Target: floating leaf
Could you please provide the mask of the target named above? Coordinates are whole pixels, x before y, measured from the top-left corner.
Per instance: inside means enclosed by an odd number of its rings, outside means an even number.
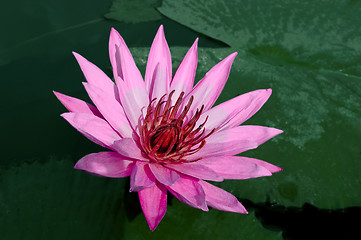
[[[226,52],[237,51],[241,52],[233,65],[227,88],[222,95],[221,102],[249,90],[272,87],[273,95],[263,109],[246,123],[274,126],[286,131],[280,137],[256,150],[245,154],[266,160],[282,167],[284,171],[270,178],[254,179],[240,183],[224,183],[231,189],[236,189],[237,197],[244,197],[256,202],[270,201],[289,206],[300,206],[307,202],[323,208],[341,208],[349,206],[361,206],[360,190],[361,178],[359,173],[361,169],[361,67],[359,63],[361,59],[360,1],[283,1],[276,3],[271,1],[251,0],[222,1],[210,0],[192,1],[188,0],[174,1],[164,0],[162,7],[158,8],[162,14],[195,30],[228,44],[233,49]],[[210,61],[201,60],[211,66],[215,57]]]
[[[195,1],[189,0],[182,0],[178,1],[164,0],[159,10],[164,15],[208,36],[224,42],[236,49],[242,49],[253,54],[266,63],[278,65],[284,63],[289,63],[296,66],[303,67],[323,68],[331,70],[346,72],[359,76],[361,75],[360,61],[361,41],[360,19],[361,1],[348,0],[340,1],[336,0],[326,1],[300,1],[294,0],[277,2],[257,0],[240,0],[228,1],[206,0]]]
[[[155,8],[162,5],[162,0],[115,0],[112,5],[110,9],[109,13],[105,14],[106,18],[122,22],[131,23],[135,23],[160,20],[162,15]]]

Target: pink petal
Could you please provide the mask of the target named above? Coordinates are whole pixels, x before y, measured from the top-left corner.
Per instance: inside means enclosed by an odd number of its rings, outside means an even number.
[[[182,91],[187,95],[192,89],[193,88],[194,80],[196,72],[197,64],[197,50],[198,38],[197,38],[192,46],[189,50],[179,66],[171,82],[170,90],[175,90],[174,95],[174,96],[178,97]]]
[[[155,163],[150,163],[152,164],[149,164],[150,169],[157,180],[161,183],[167,186],[172,186],[179,178],[180,177],[178,173],[170,169],[166,168],[159,164]]]
[[[150,187],[154,186],[156,181],[154,177],[149,168],[149,165],[143,162],[139,161],[137,161],[133,170],[130,177],[130,192],[137,192]]]
[[[196,162],[199,164],[203,164],[215,171],[219,175],[226,179],[244,179],[253,178],[272,175],[273,172],[277,172],[281,170],[281,169],[271,164],[255,159],[245,157],[233,156],[218,156],[212,157],[202,159]]]
[[[110,58],[113,68],[114,77],[117,83],[118,90],[121,103],[128,118],[134,130],[138,122],[140,115],[141,117],[142,108],[148,107],[149,101],[149,97],[145,87],[145,83],[138,69],[135,64],[134,60],[129,50],[124,41],[120,35],[116,30],[112,28],[110,36],[109,45],[109,50]]]
[[[283,132],[283,131],[273,128],[258,126],[244,125],[214,133],[206,139],[206,144],[196,153],[190,156],[194,159],[201,157],[206,157],[224,155],[235,155],[248,150],[253,149],[257,147],[266,141],[275,136]]]
[[[163,26],[161,25],[158,30],[151,47],[148,59],[145,76],[145,81],[146,87],[150,95],[150,99],[156,98],[160,98],[162,95],[168,92],[161,92],[157,90],[154,86],[159,86],[159,84],[154,85],[154,80],[159,80],[158,78],[154,78],[155,74],[154,73],[158,64],[161,69],[162,74],[165,73],[164,83],[163,81],[164,87],[162,89],[168,88],[169,87],[172,75],[172,67],[171,56],[169,48],[165,38],[164,33]],[[156,91],[157,95],[153,94],[153,90]]]
[[[204,181],[200,180],[199,183],[202,187],[206,195],[206,199],[208,206],[223,211],[234,212],[238,213],[247,214],[248,213],[244,206],[240,203],[236,197],[229,193]]]
[[[169,86],[168,73],[169,69],[168,68],[165,64],[164,62],[159,62],[156,66],[152,76],[151,83],[149,87],[149,93],[150,99],[154,99],[155,98],[159,99],[165,94],[169,93]]]
[[[71,97],[55,91],[53,91],[56,96],[61,102],[70,112],[83,113],[91,114],[101,118],[103,118],[101,114],[96,107],[79,99]]]
[[[134,166],[134,161],[129,160],[129,159],[114,152],[98,152],[100,153],[95,153],[87,155],[78,161],[74,167],[74,168],[82,170],[99,175],[107,177],[112,177],[117,178],[126,177],[130,175]]]
[[[76,52],[72,52],[78,62],[85,77],[87,81],[88,82],[94,86],[101,89],[103,91],[107,94],[109,94],[112,96],[116,96],[116,99],[118,99],[116,86],[115,85],[111,79],[101,70],[95,65],[87,60]]]
[[[204,111],[210,109],[215,102],[222,91],[226,82],[233,62],[235,57],[236,57],[237,53],[235,52],[213,67],[210,71],[206,73],[205,77],[199,81],[192,91],[186,96],[183,102],[185,106],[192,95],[194,98],[193,104],[191,106],[189,111],[188,116],[193,116],[197,108],[199,108],[204,104]]]
[[[113,68],[114,78],[116,79],[119,77],[125,81],[130,83],[132,85],[143,87],[145,92],[145,85],[143,79],[139,70],[136,65],[132,56],[126,44],[120,34],[113,28],[111,30],[109,42],[109,50],[110,60]]]
[[[154,231],[164,216],[166,212],[167,204],[167,190],[162,184],[157,184],[151,187],[146,188],[138,192],[141,206],[147,222],[151,230]]]
[[[271,94],[272,90],[270,89],[263,89],[254,91],[241,95],[226,102],[220,104],[203,113],[199,120],[198,119],[199,124],[203,123],[208,115],[207,123],[203,126],[209,131],[217,127],[219,132],[220,130],[237,126],[241,124],[255,114],[262,106],[267,100]]]
[[[258,159],[244,157],[240,157],[243,158],[256,163],[256,164],[265,168],[272,173],[275,173],[283,170],[283,169],[277,166],[273,165],[269,163]]]
[[[121,139],[121,138],[106,121],[102,119],[91,114],[83,113],[65,113],[60,115],[67,120],[71,125],[90,140],[102,146],[107,148],[114,149],[113,146],[114,142]]]
[[[136,130],[140,120],[142,116],[145,117],[146,109],[149,103],[149,96],[145,93],[145,89],[141,87],[133,86],[124,81],[118,80],[118,87],[120,95],[120,101],[122,105],[124,111],[130,124],[134,130]]]
[[[109,94],[93,85],[88,83],[83,83],[84,86],[89,96],[98,109],[104,117],[115,130],[120,133],[122,137],[132,137],[133,131],[126,117],[123,109],[119,102],[114,98],[114,95]]]
[[[275,128],[266,127],[262,126],[250,125],[242,125],[244,126],[239,126],[231,129],[222,131],[223,132],[227,131],[229,132],[233,132],[233,134],[238,134],[240,139],[247,139],[260,145],[267,141],[268,140],[282,133],[283,133],[283,131]]]
[[[249,95],[250,101],[249,105],[244,107],[242,111],[238,112],[235,117],[234,117],[226,124],[222,127],[222,129],[235,127],[241,124],[247,120],[255,114],[264,104],[268,99],[272,93],[272,89],[261,89],[263,90],[258,90],[248,93]],[[235,104],[241,104],[241,101]]]
[[[208,211],[207,205],[205,199],[205,194],[200,184],[198,179],[194,179],[181,175],[181,177],[171,186],[166,186],[169,191],[179,200],[184,203],[185,203],[195,208],[197,208],[201,209],[205,211]]]
[[[148,160],[143,154],[141,150],[132,138],[124,138],[114,142],[113,148],[120,154],[127,157],[140,160],[143,161],[148,161]]]
[[[223,181],[223,178],[216,173],[216,172],[204,165],[195,162],[193,163],[173,164],[167,164],[166,166],[177,171],[190,176],[201,179],[213,181]]]

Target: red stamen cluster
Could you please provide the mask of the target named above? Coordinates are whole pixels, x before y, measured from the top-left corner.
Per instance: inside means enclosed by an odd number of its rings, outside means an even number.
[[[163,100],[166,94],[161,97],[155,106],[154,105],[156,98],[151,101],[147,109],[147,113],[140,129],[140,143],[145,153],[150,159],[152,161],[160,163],[176,163],[193,162],[201,159],[187,160],[183,157],[188,156],[200,150],[206,142],[205,139],[213,133],[215,129],[205,135],[204,133],[205,129],[203,127],[208,118],[208,116],[205,120],[199,127],[195,128],[196,124],[205,106],[202,106],[186,124],[184,124],[184,120],[188,112],[193,101],[193,95],[189,100],[182,112],[178,113],[185,92],[182,92],[173,107],[171,105],[171,99],[174,92],[173,90],[169,95],[167,101]]]

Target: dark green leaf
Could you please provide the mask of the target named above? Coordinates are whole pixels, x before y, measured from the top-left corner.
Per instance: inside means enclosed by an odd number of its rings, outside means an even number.
[[[242,49],[251,53],[267,63],[277,64],[284,62],[299,66],[323,68],[346,72],[360,76],[361,72],[360,66],[361,36],[360,24],[361,2],[349,0],[313,1],[302,1],[292,0],[284,1],[242,0],[227,1],[207,0],[194,1],[190,0],[182,0],[178,1],[164,0],[159,10],[164,15],[204,34],[226,43],[236,49]]]
[[[106,18],[122,22],[131,23],[135,23],[160,20],[162,15],[154,8],[161,6],[163,0],[115,0],[111,8],[109,13],[105,14]]]
[[[200,50],[201,62],[206,69],[199,68],[203,73],[219,60],[233,51],[238,51],[239,55],[233,66],[229,81],[218,102],[222,102],[244,92],[260,88],[273,88],[273,94],[262,110],[246,123],[276,127],[286,131],[280,136],[256,150],[244,154],[266,160],[282,167],[284,171],[272,177],[242,181],[232,181],[221,185],[234,190],[237,196],[247,198],[255,202],[269,201],[289,206],[301,206],[307,202],[323,208],[341,208],[351,206],[361,206],[361,176],[361,93],[361,31],[360,27],[361,1],[275,1],[247,0],[225,1],[208,0],[194,1],[187,0],[177,1],[165,1],[159,9],[161,13],[193,29],[230,45],[233,49],[225,50],[205,50],[206,59]]]

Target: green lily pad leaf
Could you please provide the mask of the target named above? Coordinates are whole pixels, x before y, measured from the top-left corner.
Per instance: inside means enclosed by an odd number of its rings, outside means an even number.
[[[116,179],[97,177],[73,169],[73,163],[68,159],[57,160],[53,158],[43,163],[37,162],[27,163],[0,172],[0,225],[2,239],[90,239],[181,239],[197,237],[197,239],[224,239],[225,236],[236,240],[240,235],[244,239],[282,239],[281,233],[265,229],[252,213],[246,215],[223,212],[212,209],[208,213],[190,207],[173,198],[168,205],[167,214],[155,232],[151,232],[140,209],[137,193],[128,193],[129,181],[125,179]]]
[[[295,206],[300,207],[306,202],[321,208],[344,208],[350,206],[361,206],[361,201],[359,197],[359,190],[361,182],[361,164],[360,160],[361,140],[361,96],[357,93],[361,92],[360,78],[336,71],[308,68],[302,68],[291,64],[276,66],[264,63],[248,53],[240,52],[234,63],[227,83],[221,95],[216,104],[226,101],[238,95],[257,89],[272,88],[273,94],[263,108],[244,124],[261,125],[275,127],[284,130],[283,134],[265,143],[255,150],[246,152],[242,155],[261,159],[281,167],[285,170],[270,177],[259,178],[240,181],[232,180],[217,184],[231,192],[240,198],[248,199],[254,202],[265,202],[269,201],[286,206]],[[196,80],[199,80],[211,67],[231,53],[233,49],[209,49],[199,48],[199,61]],[[131,49],[139,67],[144,70],[146,61],[145,49]],[[171,48],[172,56],[174,61],[173,66],[177,66],[186,52],[186,48]]]
[[[234,48],[250,52],[268,63],[278,64],[284,62],[291,63],[298,66],[317,67],[347,72],[360,76],[361,70],[359,65],[361,46],[361,31],[359,27],[361,23],[360,15],[361,1],[284,1],[276,3],[271,1],[253,0],[242,0],[228,1],[206,0],[195,1],[187,0],[174,1],[164,0],[162,5],[158,10],[164,15],[193,29],[225,43]]]
[[[273,95],[263,109],[246,123],[272,126],[285,131],[282,135],[257,149],[244,154],[269,161],[281,167],[285,170],[272,177],[240,181],[232,181],[221,185],[234,190],[238,197],[244,197],[256,202],[272,201],[287,206],[301,206],[307,202],[323,208],[342,208],[350,206],[361,206],[360,194],[361,178],[359,173],[361,169],[361,83],[361,56],[360,1],[283,1],[278,3],[253,0],[220,1],[210,0],[192,1],[188,0],[176,1],[165,0],[159,10],[164,15],[202,33],[228,44],[233,49],[225,50],[215,50],[208,60],[202,59],[208,69],[216,62],[217,55],[223,57],[233,51],[238,51],[239,55],[234,63],[228,84],[222,94],[219,103],[244,92],[260,88],[273,88]]]
[[[162,3],[162,0],[115,0],[112,5],[110,9],[109,13],[105,14],[106,18],[122,22],[131,23],[135,23],[160,20],[162,15],[156,10],[156,7],[160,7]]]

